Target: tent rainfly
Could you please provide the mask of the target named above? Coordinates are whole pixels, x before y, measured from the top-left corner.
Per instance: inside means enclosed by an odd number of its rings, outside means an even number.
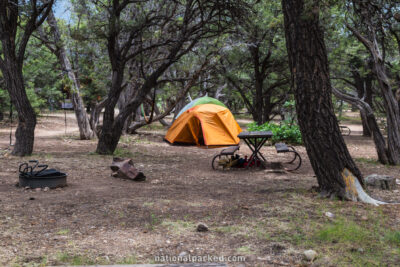
[[[229,109],[223,106],[214,104],[200,104],[184,111],[172,125],[165,136],[165,140],[172,144],[200,145],[211,146],[222,146],[237,145],[240,141],[237,135],[242,131]]]

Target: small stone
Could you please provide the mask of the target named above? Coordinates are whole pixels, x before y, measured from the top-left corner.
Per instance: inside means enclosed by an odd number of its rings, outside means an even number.
[[[28,186],[27,186],[23,189],[28,190],[31,188]]]
[[[179,257],[183,257],[187,256],[188,253],[184,251],[182,252],[177,256]]]
[[[333,218],[336,216],[332,213],[330,212],[325,212],[325,216],[330,217],[328,218]]]
[[[398,190],[393,190],[394,193],[398,193],[400,191]]]
[[[209,230],[207,225],[203,223],[199,223],[197,226],[196,230],[199,232],[205,232]]]
[[[41,191],[41,188],[36,188],[35,191],[37,192]]]
[[[42,190],[45,192],[49,191],[51,189],[48,187],[46,187]]]
[[[362,222],[363,221],[367,221],[368,219],[368,217],[364,215],[361,217]]]
[[[364,253],[364,249],[363,248],[359,248],[356,250],[360,253]]]
[[[317,254],[317,252],[313,250],[305,250],[307,251],[303,251],[305,252],[303,253],[306,260],[308,261],[312,261],[316,258]]]
[[[166,240],[166,243],[169,244],[172,242],[170,240]]]

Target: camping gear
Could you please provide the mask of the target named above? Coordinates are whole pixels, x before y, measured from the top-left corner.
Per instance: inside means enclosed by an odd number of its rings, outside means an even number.
[[[247,166],[249,167],[254,166],[259,166],[259,161],[261,164],[264,168],[266,167],[265,163],[267,162],[263,155],[261,154],[260,150],[261,148],[269,138],[273,136],[272,132],[270,131],[255,131],[251,132],[242,132],[237,136],[241,139],[244,140],[252,152],[249,162]]]
[[[134,166],[132,159],[127,159],[118,157],[114,157],[113,160],[112,164],[110,167],[113,172],[112,175],[114,177],[133,180],[134,181],[143,181],[146,179],[145,175],[141,172],[138,171]]]
[[[27,163],[23,163],[19,165],[19,186],[23,187],[38,188],[43,188],[47,187],[51,188],[62,187],[67,185],[66,178],[67,177],[66,173],[61,172],[55,169],[48,169],[48,165],[42,164],[44,165],[39,165],[39,162],[36,160],[31,160]],[[31,166],[30,163],[34,163]]]
[[[213,104],[201,104],[193,107],[183,113],[172,125],[169,129],[165,137],[165,140],[172,144],[200,145],[211,146],[222,146],[237,145],[240,141],[237,136],[241,131],[240,127],[229,110],[225,107]]]
[[[177,119],[183,113],[193,107],[196,106],[204,104],[212,104],[221,106],[226,108],[226,107],[223,103],[218,100],[217,99],[206,96],[204,97],[202,97],[195,99],[181,109],[176,118]]]

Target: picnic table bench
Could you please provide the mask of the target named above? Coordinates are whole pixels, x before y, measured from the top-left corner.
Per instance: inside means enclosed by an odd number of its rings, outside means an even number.
[[[268,131],[263,131],[259,132],[242,132],[237,136],[241,139],[246,143],[252,152],[251,156],[250,156],[245,168],[260,166],[266,168],[267,161],[260,151],[260,150],[267,140],[272,136],[272,132]],[[234,153],[240,149],[239,145],[235,145],[224,149],[218,154],[213,157],[212,164],[212,168],[215,170],[222,166],[222,169],[231,168],[229,167],[235,166],[240,159],[239,155]],[[290,171],[294,171],[300,168],[302,161],[300,154],[297,152],[293,146],[289,146],[284,143],[276,143],[275,146],[277,153],[293,153],[293,158],[286,162],[282,162],[283,164],[295,164],[294,166],[290,165],[290,167],[285,167],[285,170]]]

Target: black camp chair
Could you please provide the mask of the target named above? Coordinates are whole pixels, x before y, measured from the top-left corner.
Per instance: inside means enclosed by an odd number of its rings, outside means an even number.
[[[23,163],[19,165],[19,186],[23,187],[38,188],[42,188],[47,187],[51,188],[62,187],[67,185],[66,180],[67,174],[59,171],[55,169],[48,169],[48,165],[43,164],[39,166],[39,162],[36,160],[30,160],[29,163]]]

